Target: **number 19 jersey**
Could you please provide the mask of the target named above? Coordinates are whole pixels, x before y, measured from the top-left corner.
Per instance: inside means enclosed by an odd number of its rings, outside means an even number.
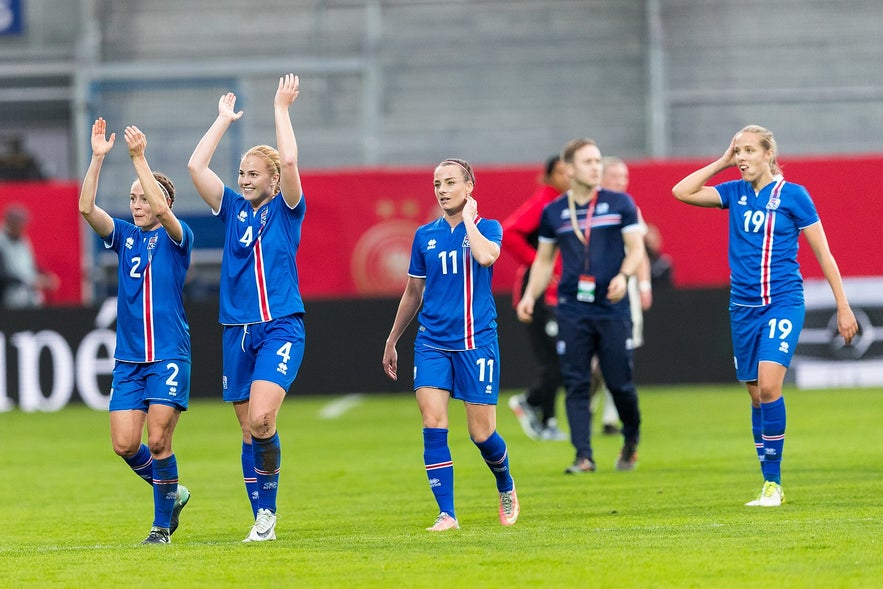
[[[803,186],[787,182],[781,175],[776,175],[772,182],[755,194],[751,184],[743,180],[725,182],[715,187],[721,199],[721,207],[729,210],[729,242],[728,253],[731,272],[731,304],[743,306],[764,306],[774,303],[803,303],[803,282],[797,258],[799,233],[805,228],[819,222],[819,217],[808,193]]]

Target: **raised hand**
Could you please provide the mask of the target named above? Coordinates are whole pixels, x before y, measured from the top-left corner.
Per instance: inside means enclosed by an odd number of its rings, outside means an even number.
[[[147,142],[145,134],[136,127],[134,126],[127,126],[125,129],[125,137],[129,152],[130,157],[134,157],[140,155],[144,155],[146,148]]]
[[[232,92],[228,92],[220,97],[218,107],[219,116],[233,121],[237,120],[243,116],[243,110],[236,112],[235,109],[236,96]]]
[[[287,108],[296,100],[299,94],[299,79],[296,75],[289,73],[279,79],[278,87],[274,99],[274,106]]]
[[[467,196],[465,202],[464,207],[462,213],[464,219],[474,219],[477,215],[477,202],[472,196]]]
[[[91,139],[91,143],[93,154],[97,156],[105,156],[111,149],[115,142],[115,133],[111,133],[110,138],[106,138],[106,121],[100,117],[93,123]]]

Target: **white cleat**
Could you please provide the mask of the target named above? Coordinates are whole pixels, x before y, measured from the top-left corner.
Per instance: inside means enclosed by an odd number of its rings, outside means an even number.
[[[766,481],[757,499],[744,504],[747,506],[775,507],[781,506],[785,501],[785,496],[781,485],[770,481]]]
[[[276,514],[267,509],[259,509],[253,526],[249,534],[242,542],[252,542],[271,541],[276,540],[275,530],[276,518]]]

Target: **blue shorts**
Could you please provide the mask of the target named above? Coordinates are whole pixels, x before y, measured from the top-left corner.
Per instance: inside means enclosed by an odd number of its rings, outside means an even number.
[[[302,361],[305,348],[305,332],[302,314],[294,314],[262,323],[242,325],[224,326],[223,333],[223,400],[227,402],[237,402],[247,400],[250,395],[251,383],[256,380],[269,381],[278,384],[286,393],[294,381]]]
[[[415,347],[414,362],[414,388],[429,387],[450,391],[452,398],[473,404],[494,405],[498,403],[500,369],[499,362],[499,346],[496,342],[473,350],[463,351],[449,351],[421,346]]]
[[[191,365],[190,360],[165,360],[148,363],[140,363],[116,361],[113,371],[112,386],[109,407],[109,411],[132,410],[147,411],[150,404],[162,404],[171,406],[184,412],[188,408],[190,389]]]
[[[758,380],[758,362],[767,361],[777,363],[788,368],[796,348],[805,317],[805,304],[799,303],[784,305],[769,305],[761,307],[730,306],[731,333],[734,352],[734,361],[738,380],[746,382]]]

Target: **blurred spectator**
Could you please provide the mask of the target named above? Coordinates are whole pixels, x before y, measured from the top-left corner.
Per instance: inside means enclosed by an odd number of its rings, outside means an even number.
[[[535,301],[533,321],[525,324],[527,337],[538,368],[536,380],[525,393],[511,396],[508,405],[515,414],[525,433],[532,439],[559,441],[566,441],[568,436],[557,427],[556,410],[556,396],[561,383],[561,378],[556,347],[558,329],[555,317],[555,307],[557,303],[557,283],[562,268],[558,259],[553,270],[553,278],[544,294]],[[514,305],[521,299],[530,277],[529,269],[536,255],[540,222],[543,207],[560,196],[570,188],[570,177],[558,153],[547,158],[542,176],[534,193],[502,222],[503,230],[502,247],[505,252],[515,257],[520,263],[516,278],[517,282],[513,290]]]
[[[0,287],[2,287],[2,304],[9,308],[29,308],[42,306],[44,302],[44,291],[56,291],[59,285],[59,279],[54,273],[43,271],[37,266],[32,245],[26,233],[26,228],[29,218],[28,210],[21,205],[13,204],[8,207],[5,213],[3,225],[0,231]]]
[[[669,255],[662,252],[663,239],[659,230],[654,224],[647,224],[647,232],[645,236],[645,248],[650,261],[650,277],[653,289],[674,287],[673,270],[674,272],[672,259]]]
[[[5,140],[4,150],[0,157],[0,181],[16,181],[39,180],[44,178],[41,167],[37,159],[25,149],[21,136],[13,136]]]

